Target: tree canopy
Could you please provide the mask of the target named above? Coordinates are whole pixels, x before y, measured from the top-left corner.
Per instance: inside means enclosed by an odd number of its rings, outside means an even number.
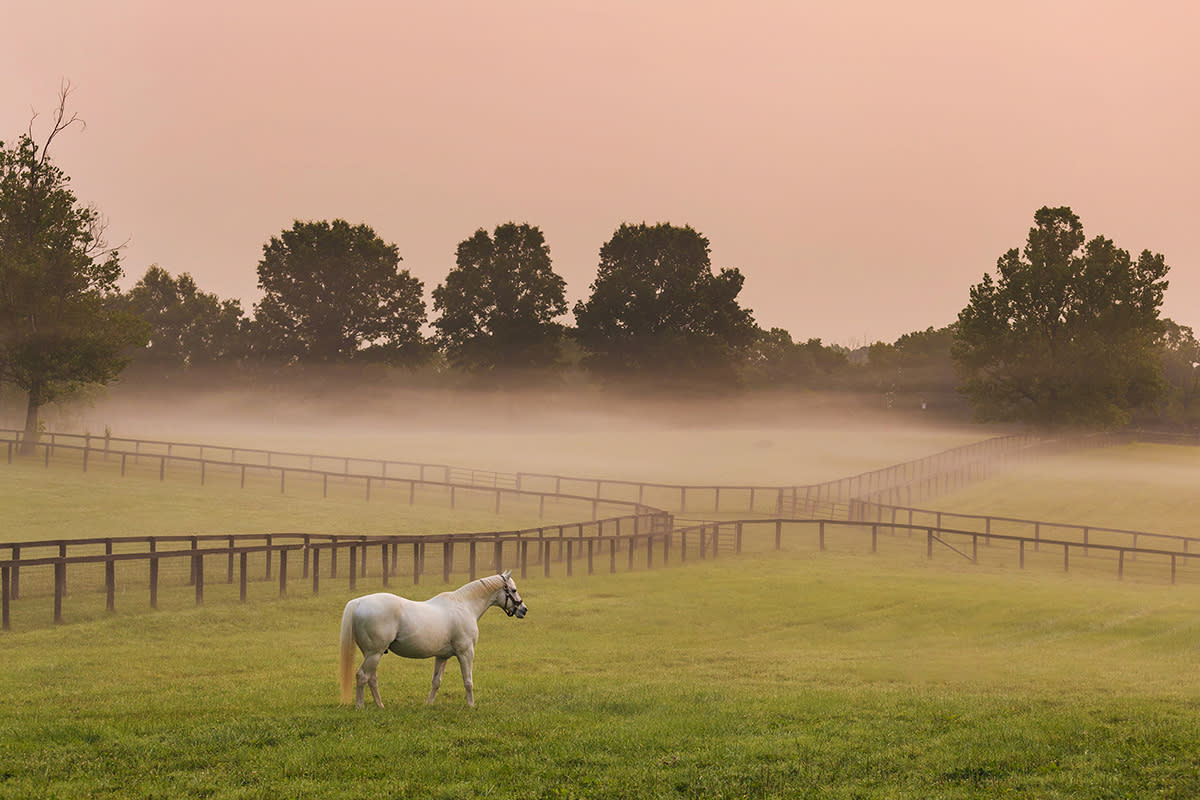
[[[450,364],[473,370],[545,368],[557,362],[563,326],[554,321],[566,311],[565,280],[553,271],[549,250],[541,230],[534,225],[510,223],[498,225],[491,236],[483,228],[457,246],[456,265],[433,293],[434,309],[441,313],[433,323]]]
[[[213,364],[223,360],[244,357],[247,349],[247,324],[239,301],[233,299],[221,300],[214,294],[200,291],[191,275],[184,273],[176,277],[157,265],[151,265],[143,276],[129,291],[113,299],[113,305],[137,315],[150,324],[150,337],[147,348],[136,356],[137,363],[163,368],[189,368]]]
[[[1038,209],[1023,252],[1012,248],[998,259],[996,280],[988,273],[970,291],[970,304],[959,314],[952,354],[963,381],[962,390],[983,420],[1019,420],[1043,426],[1073,425],[1117,426],[1126,423],[1132,410],[1152,404],[1163,392],[1159,354],[1163,326],[1158,315],[1166,285],[1167,266],[1163,256],[1144,250],[1136,260],[1101,235],[1085,242],[1082,224],[1069,207]]]
[[[574,306],[579,344],[588,352],[583,365],[602,372],[652,372],[668,376],[728,373],[745,355],[761,336],[750,312],[736,301],[745,280],[737,269],[725,268],[713,274],[708,240],[689,226],[679,227],[665,223],[651,226],[644,223],[636,225],[622,224],[600,251],[600,262],[590,297]]]
[[[265,295],[255,307],[256,338],[262,354],[285,361],[335,363],[369,360],[398,363],[412,362],[423,354],[423,338],[420,331],[426,317],[422,283],[399,265],[398,247],[383,241],[370,226],[338,220],[295,222],[293,227],[268,241],[258,266],[258,283]]]
[[[28,393],[24,445],[28,453],[37,439],[39,408],[90,383],[107,383],[115,379],[128,362],[128,350],[146,343],[147,327],[131,314],[110,309],[104,300],[115,291],[121,272],[118,250],[105,244],[103,220],[97,210],[80,204],[69,186],[69,177],[48,158],[53,139],[77,120],[65,115],[67,89],[63,89],[50,133],[40,147],[29,132],[19,137],[15,145],[7,148],[0,142],[0,362],[4,377]]]

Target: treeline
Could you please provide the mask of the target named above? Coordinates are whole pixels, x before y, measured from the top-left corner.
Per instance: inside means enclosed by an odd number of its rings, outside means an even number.
[[[108,307],[148,322],[148,344],[132,354],[134,375],[166,380],[219,366],[232,376],[324,365],[387,367],[426,379],[487,385],[506,381],[615,380],[627,385],[723,390],[774,388],[849,391],[874,395],[879,405],[917,407],[943,413],[970,405],[980,419],[1024,421],[1038,426],[1075,425],[1113,428],[1133,422],[1182,428],[1200,424],[1200,348],[1191,329],[1158,316],[1167,269],[1162,257],[1146,251],[1136,260],[1101,236],[1085,243],[1078,218],[1068,209],[1040,209],[1024,252],[1011,250],[998,261],[999,281],[986,273],[956,322],[852,350],[811,338],[798,340],[782,328],[761,329],[738,300],[744,278],[738,269],[712,269],[708,239],[689,226],[622,224],[603,245],[590,296],[569,310],[543,234],[536,225],[512,223],[476,232],[457,246],[455,265],[432,292],[432,310],[424,302],[424,285],[403,268],[397,246],[382,241],[369,226],[344,221],[298,222],[267,242],[257,269],[262,298],[247,315],[238,302],[202,292],[189,274],[175,276],[153,265],[129,292],[108,295]]]
[[[1200,348],[1191,329],[1159,317],[1168,269],[1163,256],[1144,249],[1136,259],[1102,235],[1088,240],[1070,208],[1039,208],[1024,247],[1007,251],[970,291],[970,302],[954,322],[853,351],[777,328],[763,330],[738,300],[745,278],[737,268],[713,269],[708,239],[688,225],[621,224],[603,245],[588,296],[568,309],[563,278],[556,273],[541,229],[515,221],[475,232],[457,245],[454,265],[425,303],[425,286],[402,265],[398,247],[381,239],[370,226],[342,221],[300,221],[267,240],[256,270],[262,297],[251,309],[203,291],[191,276],[152,265],[128,292],[119,291],[120,251],[105,244],[102,216],[77,201],[66,176],[47,156],[52,141],[77,120],[65,114],[65,89],[48,135],[40,146],[28,132],[9,148],[0,143],[0,380],[26,394],[28,443],[36,437],[38,408],[85,386],[110,383],[129,366],[131,378],[159,382],[219,371],[231,380],[274,374],[305,374],[314,364],[479,384],[574,380],[610,381],[624,386],[721,390],[770,387],[868,392],[880,403],[946,408],[966,401],[978,418],[1044,427],[1076,426],[1114,428],[1133,422],[1189,427],[1200,425]]]
[[[783,329],[762,330],[738,300],[744,277],[735,269],[712,270],[707,239],[689,226],[622,224],[603,248],[591,296],[568,310],[564,279],[556,273],[542,231],[532,224],[505,223],[490,232],[480,229],[457,246],[455,267],[432,291],[432,309],[426,307],[423,283],[402,268],[397,246],[382,241],[368,225],[335,220],[299,222],[266,242],[257,270],[262,299],[247,313],[239,301],[204,292],[189,273],[175,276],[156,264],[128,291],[107,294],[107,308],[145,320],[150,334],[145,346],[130,352],[133,372],[170,379],[194,370],[274,370],[315,365],[380,366],[479,382],[575,375],[729,387],[769,385],[828,387],[834,376],[865,365],[865,355],[813,339],[796,341]]]

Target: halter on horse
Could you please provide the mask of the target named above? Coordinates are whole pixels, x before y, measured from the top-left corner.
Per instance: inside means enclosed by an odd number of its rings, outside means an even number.
[[[377,665],[387,650],[406,658],[435,658],[432,686],[426,703],[434,702],[448,658],[455,656],[460,664],[468,707],[474,705],[472,667],[479,632],[477,621],[492,605],[500,607],[510,617],[524,618],[527,611],[509,571],[465,584],[454,592],[444,592],[426,601],[416,602],[388,593],[373,594],[349,600],[343,613],[340,637],[340,683],[343,703],[349,703],[353,692],[355,705],[361,709],[364,704],[364,688],[369,686],[376,705],[383,708],[378,689]],[[365,657],[358,670],[353,669],[355,644]]]

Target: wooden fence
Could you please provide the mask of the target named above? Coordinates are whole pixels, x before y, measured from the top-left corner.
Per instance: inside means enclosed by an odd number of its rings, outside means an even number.
[[[552,562],[566,563],[567,574],[573,573],[574,561],[586,551],[591,572],[596,550],[608,547],[616,566],[616,553],[628,551],[628,569],[635,569],[635,550],[644,544],[648,548],[670,534],[674,523],[667,512],[653,512],[591,521],[516,530],[433,535],[369,536],[294,533],[178,535],[35,541],[0,543],[0,551],[7,549],[9,558],[0,560],[4,630],[10,629],[11,607],[16,601],[53,596],[53,622],[63,622],[63,602],[69,591],[81,594],[105,592],[107,610],[114,610],[117,587],[117,565],[138,566],[145,578],[124,574],[122,588],[146,584],[150,608],[157,608],[160,587],[194,586],[196,604],[203,603],[207,567],[210,577],[213,560],[223,563],[225,585],[239,585],[239,599],[245,603],[251,582],[272,582],[277,574],[280,594],[285,595],[298,567],[300,580],[311,580],[312,592],[317,594],[321,579],[336,580],[344,573],[351,590],[376,567],[383,586],[406,574],[415,585],[424,575],[441,573],[443,584],[464,573],[472,581],[481,567],[490,571],[515,562],[525,577],[531,565],[540,566],[549,578]],[[400,548],[412,548],[411,570],[406,573],[399,564]],[[89,565],[103,565],[103,577],[81,570]],[[645,566],[654,567],[653,554],[646,555]],[[34,570],[34,586],[28,587],[30,570]],[[73,574],[68,585],[68,566]]]
[[[1137,561],[1144,576],[1151,578],[1156,575],[1174,584],[1200,554],[1199,539],[1184,537],[1185,543],[1176,545],[1167,539],[1146,544],[1146,540],[1104,541],[979,531],[917,523],[823,519],[799,519],[789,518],[751,519],[704,523],[674,530],[679,542],[680,562],[688,561],[688,536],[692,537],[692,552],[702,559],[718,557],[722,551],[739,554],[749,547],[760,552],[783,549],[784,545],[808,542],[822,552],[837,545],[845,551],[878,553],[883,539],[921,545],[928,560],[940,552],[973,564],[1015,565],[1023,570],[1034,557],[1042,564],[1058,563],[1067,573],[1084,558],[1093,570],[1112,570],[1123,580],[1129,567]],[[1200,570],[1192,569],[1187,574],[1194,580],[1200,580]]]
[[[181,443],[72,434],[47,434],[35,444],[36,457],[48,467],[52,459],[67,453],[76,454],[85,473],[96,460],[118,462],[122,478],[131,466],[148,461],[161,482],[166,479],[168,467],[188,467],[204,486],[214,471],[236,476],[240,487],[246,488],[248,474],[264,474],[277,477],[280,493],[286,493],[289,476],[321,481],[322,496],[328,495],[330,481],[360,483],[365,501],[370,501],[373,489],[385,485],[405,491],[410,505],[415,503],[418,489],[435,491],[453,509],[464,495],[485,496],[494,512],[500,514],[504,497],[538,502],[538,519],[545,519],[547,502],[590,509],[590,520],[598,520],[603,512],[653,513],[657,508],[623,499],[539,491],[521,487],[514,475],[437,464],[338,457]],[[10,465],[21,446],[20,432],[1,428],[0,435],[13,435],[10,439],[0,441]],[[410,474],[396,474],[398,468],[408,470]],[[229,452],[229,459],[213,457]]]
[[[907,486],[910,497],[913,487],[923,487],[926,492],[956,488],[965,480],[982,478],[1022,457],[1029,457],[1043,441],[1035,437],[1012,435],[992,438],[895,465],[817,484],[782,486],[718,485],[679,484],[558,475],[549,473],[519,472],[515,474],[517,487],[555,493],[568,491],[577,496],[619,498],[684,514],[691,513],[761,513],[777,516],[789,515],[794,517],[837,516],[848,511],[851,500],[884,492],[901,491]]]
[[[266,583],[277,573],[281,595],[296,581],[294,565],[289,576],[288,558],[302,558],[300,577],[318,593],[321,580],[339,580],[339,552],[351,590],[374,563],[384,586],[404,574],[398,553],[411,548],[410,580],[441,571],[443,583],[464,571],[471,580],[490,549],[489,567],[500,567],[506,553],[517,560],[523,577],[533,565],[549,576],[552,562],[562,564],[568,576],[584,564],[591,574],[607,555],[609,570],[645,568],[742,551],[751,530],[753,547],[777,549],[814,533],[819,550],[826,549],[828,531],[840,531],[850,540],[870,532],[871,552],[876,552],[881,531],[894,538],[924,538],[928,557],[944,549],[979,564],[980,541],[987,552],[1004,556],[1005,544],[1024,569],[1027,556],[1061,551],[1064,570],[1071,568],[1072,554],[1090,559],[1105,555],[1115,561],[1118,577],[1124,577],[1127,559],[1170,566],[1170,581],[1200,553],[1200,538],[928,510],[894,504],[899,497],[929,497],[987,477],[1025,459],[1067,449],[1112,445],[1129,437],[1099,436],[1047,441],[1021,436],[998,437],[894,466],[820,484],[785,487],[679,485],[524,473],[508,474],[429,463],[350,458],[186,443],[51,433],[36,444],[47,467],[58,451],[77,454],[85,472],[91,459],[120,459],[120,471],[148,460],[162,481],[169,465],[189,465],[204,484],[209,468],[236,474],[244,488],[248,471],[277,474],[282,493],[291,474],[321,480],[324,494],[331,478],[346,482],[362,481],[368,502],[373,481],[406,486],[411,504],[418,486],[441,492],[454,508],[457,493],[483,493],[499,513],[505,495],[537,500],[541,519],[547,501],[580,503],[592,513],[589,521],[502,532],[378,537],[305,534],[207,535],[0,543],[10,557],[0,562],[3,581],[3,628],[9,629],[11,605],[22,598],[22,570],[45,568],[40,595],[54,600],[54,621],[61,621],[70,565],[73,588],[81,592],[105,592],[107,609],[113,610],[118,585],[132,585],[143,579],[117,581],[117,566],[144,565],[151,607],[157,606],[160,585],[193,587],[196,603],[203,603],[206,560],[224,559],[226,585],[238,585],[242,602],[258,573]],[[673,516],[656,505],[681,511],[775,513],[771,518],[716,520],[676,529]],[[9,463],[20,444],[20,431],[6,432]],[[103,580],[79,575],[88,565],[103,566]],[[600,510],[618,509],[628,513],[601,519]],[[74,548],[105,550],[71,555]]]

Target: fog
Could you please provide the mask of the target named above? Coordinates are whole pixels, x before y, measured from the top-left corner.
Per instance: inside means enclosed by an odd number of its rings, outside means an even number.
[[[300,385],[234,389],[171,388],[118,384],[87,398],[45,408],[46,429],[135,438],[145,438],[436,463],[510,472],[525,471],[672,483],[782,485],[822,481],[894,464],[995,435],[995,427],[940,423],[930,414],[886,410],[881,397],[801,393],[667,396],[592,387],[492,390],[417,389],[326,380]],[[15,408],[5,407],[5,427],[18,427],[20,418]]]

